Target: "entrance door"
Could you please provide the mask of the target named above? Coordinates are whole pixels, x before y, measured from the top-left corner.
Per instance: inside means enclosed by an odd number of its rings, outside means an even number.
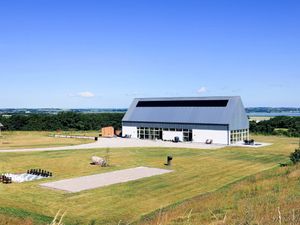
[[[161,129],[159,132],[159,139],[162,140],[163,138],[163,131]]]
[[[188,139],[190,142],[194,139],[193,138],[192,131],[190,129]]]

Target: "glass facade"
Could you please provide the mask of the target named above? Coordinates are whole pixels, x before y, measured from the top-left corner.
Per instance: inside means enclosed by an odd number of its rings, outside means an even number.
[[[248,140],[249,140],[249,129],[243,129],[239,130],[232,130],[230,133],[230,143],[233,144],[234,144],[241,141]]]
[[[153,139],[151,140],[158,139],[162,139],[162,133],[161,129],[157,128],[152,128],[138,127],[137,130],[137,137],[141,139]]]
[[[138,127],[137,130],[137,137],[141,139],[151,139],[153,140],[158,139],[162,139],[163,137],[163,131],[172,131],[183,132],[183,141],[188,142],[188,141],[192,141],[192,130],[186,129],[165,128],[154,128],[142,127]]]
[[[162,140],[163,138],[163,131],[171,131],[182,132],[183,134],[183,140],[184,142],[188,142],[192,141],[193,137],[191,129],[187,129],[169,128],[157,128],[141,127],[137,127],[137,137],[141,139]],[[234,130],[230,131],[230,144],[234,144],[245,140],[249,140],[249,129],[243,129],[239,130]]]

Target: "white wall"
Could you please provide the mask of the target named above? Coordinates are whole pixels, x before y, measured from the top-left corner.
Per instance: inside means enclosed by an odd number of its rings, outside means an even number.
[[[179,137],[179,140],[182,141],[183,141],[183,132],[177,131],[163,131],[163,138],[162,138],[163,140],[172,141],[176,138],[174,137]]]
[[[193,136],[193,142],[200,142],[205,143],[207,139],[212,139],[214,144],[228,144],[228,131],[226,130],[202,130],[194,129],[192,130]]]
[[[137,127],[125,126],[123,126],[122,129],[122,136],[128,135],[129,136],[132,138],[137,138]]]

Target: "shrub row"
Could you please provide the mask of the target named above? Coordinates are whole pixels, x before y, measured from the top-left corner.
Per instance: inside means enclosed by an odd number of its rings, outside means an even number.
[[[0,121],[4,126],[3,130],[20,131],[38,131],[47,130],[51,131],[60,130],[98,130],[106,126],[112,126],[117,129],[121,128],[121,121],[125,113],[103,113],[87,114],[71,112],[63,112],[56,115],[42,114],[20,115],[14,115],[8,118],[4,117],[0,117]]]
[[[274,135],[280,135],[292,137],[299,137],[300,135],[300,117],[278,116],[280,117],[275,117],[270,119],[270,120],[261,121],[257,123],[255,121],[251,121],[250,124],[250,132],[259,134]]]

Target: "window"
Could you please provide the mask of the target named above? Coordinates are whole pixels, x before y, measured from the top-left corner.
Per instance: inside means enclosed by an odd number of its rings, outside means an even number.
[[[138,136],[138,138],[143,139],[159,139],[161,138],[161,134],[162,130],[161,128],[149,128],[139,127],[141,128],[137,128]]]
[[[249,139],[249,130],[247,129],[243,129],[239,130],[232,130],[230,134],[230,141],[232,144],[243,141],[247,139]]]
[[[228,103],[228,100],[167,100],[165,101],[139,101],[136,106],[137,107],[226,107]]]

